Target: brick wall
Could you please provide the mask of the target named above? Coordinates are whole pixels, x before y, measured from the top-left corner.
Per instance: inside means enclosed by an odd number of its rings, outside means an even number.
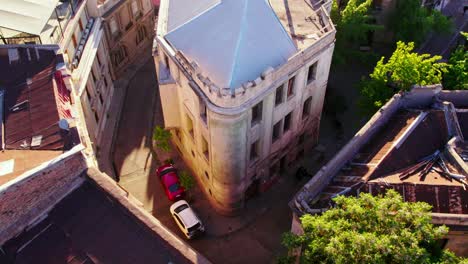
[[[51,161],[45,166],[39,170],[23,178],[20,175],[20,180],[11,184],[7,184],[0,189],[0,246],[6,241],[16,236],[55,205],[59,201],[73,189],[81,184],[83,180],[79,175],[86,169],[86,164],[82,155],[79,149],[73,149],[68,152]]]

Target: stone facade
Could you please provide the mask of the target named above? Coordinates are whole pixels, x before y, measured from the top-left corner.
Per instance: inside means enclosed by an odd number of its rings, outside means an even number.
[[[302,48],[280,67],[267,69],[255,80],[247,83],[236,89],[216,87],[210,83],[209,76],[203,76],[195,62],[190,62],[181,52],[174,49],[164,38],[164,22],[167,17],[165,2],[162,1],[159,15],[158,32],[155,41],[157,48],[154,58],[156,66],[165,125],[172,133],[173,142],[195,174],[215,209],[222,214],[235,214],[242,209],[249,195],[266,190],[287,170],[291,170],[306,148],[317,142],[320,119],[334,45],[335,31],[329,20],[326,10],[321,9],[325,22],[330,29],[312,44]]]
[[[123,1],[107,0],[90,0],[89,2],[96,7],[89,11],[97,16],[102,17],[103,21],[103,28],[109,51],[107,55],[110,60],[112,76],[114,80],[118,78],[133,61],[137,60],[142,50],[148,50],[152,42],[154,23],[154,16],[153,5],[150,0],[127,0]]]

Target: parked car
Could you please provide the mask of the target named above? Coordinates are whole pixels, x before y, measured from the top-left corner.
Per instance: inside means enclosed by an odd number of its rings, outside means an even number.
[[[203,224],[190,206],[185,200],[180,200],[171,205],[170,210],[171,214],[175,220],[175,221],[186,237],[190,239],[204,232],[205,230]]]
[[[184,189],[180,184],[179,178],[178,178],[176,169],[170,164],[167,164],[162,166],[157,169],[157,175],[160,179],[163,186],[165,190],[166,196],[172,201],[178,200],[183,198],[185,193]]]

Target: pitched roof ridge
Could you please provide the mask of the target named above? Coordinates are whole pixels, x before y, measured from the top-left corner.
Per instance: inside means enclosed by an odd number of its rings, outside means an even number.
[[[236,47],[234,51],[234,57],[232,66],[229,77],[229,88],[233,89],[236,87],[232,87],[233,85],[233,78],[235,70],[239,60],[238,53],[239,55],[239,48],[244,34],[247,14],[247,11],[248,1],[243,1],[244,6],[243,8],[242,17],[240,21],[240,28],[237,39]]]

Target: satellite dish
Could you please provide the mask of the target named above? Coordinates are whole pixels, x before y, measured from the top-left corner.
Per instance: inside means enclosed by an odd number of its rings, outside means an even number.
[[[65,119],[60,119],[59,123],[59,127],[64,130],[69,131],[69,124],[67,120]]]

